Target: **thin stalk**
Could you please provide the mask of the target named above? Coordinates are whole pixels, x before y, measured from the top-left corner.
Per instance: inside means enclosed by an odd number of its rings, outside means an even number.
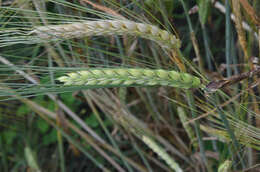
[[[245,168],[245,166],[246,168],[245,163],[242,157],[239,152],[241,149],[238,142],[232,129],[231,128],[229,123],[225,115],[226,114],[223,114],[219,106],[216,106],[217,110],[217,111],[219,114],[224,125],[227,130],[228,134],[229,133],[231,140],[232,138],[232,142],[234,145],[235,151],[236,151],[239,158],[241,162],[242,167]],[[214,95],[214,100],[216,100],[216,102],[219,102],[219,99],[217,95]]]
[[[58,129],[57,134],[58,148],[59,152],[60,164],[61,172],[66,172],[65,161],[64,151],[63,142],[62,136],[59,130]]]
[[[203,41],[206,52],[206,58],[209,70],[212,71],[213,71],[213,67],[211,57],[210,47],[209,44],[207,32],[205,25],[202,25]]]
[[[91,154],[86,151],[85,150],[82,145],[65,132],[49,120],[48,121],[46,117],[45,120],[47,120],[49,124],[56,128],[56,130],[58,130],[61,134],[62,132],[63,137],[64,137],[74,146],[79,150],[87,157],[99,168],[103,171],[109,172],[111,171],[102,165],[104,164],[102,164],[96,160],[96,158],[91,155]],[[121,172],[125,172],[124,171],[120,166],[114,166],[115,168]]]
[[[234,74],[237,75],[239,73],[237,63],[238,65],[238,61],[237,57],[235,43],[234,38],[234,34],[235,33],[231,32],[231,41],[232,39],[231,46],[231,55],[232,59],[231,57],[232,61],[232,64],[234,64]]]
[[[48,122],[48,124],[52,125],[57,131],[61,132],[64,137],[81,151],[91,160],[92,160],[95,165],[103,170],[108,171],[110,171],[104,167],[104,166],[97,161],[96,161],[94,157],[86,151],[85,151],[83,147],[76,142],[75,139],[73,139],[68,135],[50,119],[52,119],[58,118],[57,117],[56,113],[52,112],[51,111],[47,109],[28,99],[15,95],[16,98],[27,105],[34,111],[42,118]],[[91,139],[85,139],[86,142],[93,146],[96,151],[103,155],[111,164],[115,165],[115,169],[116,168],[120,171],[125,171],[120,169],[123,169],[114,161],[104,152],[98,147],[94,143]],[[65,122],[68,126],[70,128],[74,131],[79,134],[83,133],[71,123],[69,122],[71,121],[66,120]],[[13,90],[6,88],[11,92],[13,92]],[[87,135],[86,133],[83,134]]]
[[[149,163],[145,157],[143,151],[142,153],[142,149],[141,151],[140,149],[136,143],[134,141],[133,146],[134,148],[137,152],[141,158],[143,162],[147,168],[149,172],[153,172],[153,170]]]
[[[190,14],[189,16],[187,8],[183,0],[180,0],[183,8],[184,10],[184,11],[188,25],[191,39],[192,41],[193,46],[196,56],[197,59],[198,57],[199,67],[200,71],[203,71],[203,62],[202,58],[200,54],[198,41],[197,40],[196,35],[194,31],[190,17]]]
[[[85,131],[89,133],[98,140],[103,143],[105,143],[105,141],[100,137],[88,126],[69,108],[61,101],[59,100],[56,101],[56,99],[55,95],[48,93],[47,92],[48,97],[56,102],[61,109],[65,112],[81,126]],[[19,68],[3,57],[0,56],[0,60],[2,63],[7,65],[12,69],[25,78],[25,79],[34,84],[39,85],[39,82],[35,79],[23,71],[19,69]]]
[[[0,153],[1,158],[1,162],[2,166],[1,164],[2,168],[1,168],[4,172],[8,172],[8,163],[9,165],[7,158],[7,154],[5,146],[7,144],[4,144],[4,139],[3,132],[1,132],[0,135],[0,143],[1,155]]]
[[[232,73],[230,66],[232,62],[231,61],[231,24],[230,13],[230,9],[229,0],[226,0],[225,3],[226,10],[225,17],[226,24],[225,31],[225,35],[226,47],[225,52],[227,68],[227,77],[230,77],[232,75],[231,71]]]
[[[82,131],[73,124],[68,120],[63,121],[65,122],[68,127],[78,134],[89,144],[100,154],[120,172],[124,172],[125,170],[117,163],[105,152],[101,149],[93,139],[93,138],[88,135],[87,134],[87,133]],[[22,98],[18,96],[16,96],[19,100],[26,104],[33,110],[42,118],[45,120],[63,134],[64,137],[68,139],[66,136],[68,136],[64,131],[51,121],[48,117],[54,119],[58,116],[53,112],[52,112],[45,108],[40,106],[36,103],[28,99]],[[104,170],[105,169],[106,169],[103,165],[96,161],[94,157],[85,151],[83,147],[79,145],[76,141],[72,140],[67,140],[70,141],[71,141],[74,146],[75,146],[81,151],[88,157],[99,167]],[[110,150],[112,149],[109,146]]]
[[[128,171],[133,172],[133,170],[129,164],[128,164],[119,148],[117,144],[114,140],[107,128],[102,120],[98,111],[95,107],[92,101],[88,95],[87,91],[84,91],[83,94],[84,94],[86,98],[88,103],[92,110],[99,123],[109,139],[112,144],[116,149],[119,153],[120,158],[122,159],[125,166],[128,170]]]
[[[63,139],[61,134],[58,129],[57,134],[58,150],[59,153],[60,163],[61,172],[65,172],[66,171],[65,162],[64,150],[63,143]],[[57,115],[56,120],[57,126],[62,127],[63,122],[62,121],[64,117],[62,113],[60,112],[58,107],[56,103],[55,105],[57,110]],[[53,72],[54,71],[50,71],[49,74],[51,79],[51,83],[54,84],[55,82],[55,80]],[[48,65],[49,67],[53,67],[52,57],[48,57]],[[57,102],[57,97],[55,94],[55,99]]]
[[[110,93],[107,95],[108,94],[98,96],[97,94],[93,94],[94,97],[95,95],[95,103],[102,108],[101,110],[105,113],[109,113],[113,118],[116,121],[128,131],[132,132],[133,134],[137,136],[144,135],[152,137],[156,137],[156,140],[160,142],[164,147],[175,155],[176,155],[186,162],[190,163],[189,159],[184,156],[179,150],[172,146],[169,142],[159,135],[155,135],[142,121],[138,119],[125,108],[121,109],[123,108],[121,107],[125,105],[119,104],[120,101],[114,94]],[[104,97],[108,97],[107,96],[113,100],[109,102],[105,101],[108,99],[104,99]],[[90,92],[93,93],[95,92]],[[120,114],[119,112],[120,109]]]
[[[211,169],[208,166],[207,159],[205,153],[205,146],[203,141],[202,136],[199,125],[198,121],[195,121],[194,125],[195,127],[195,131],[199,145],[200,149],[201,156],[203,160],[204,164],[207,168],[207,169]],[[189,106],[191,110],[192,118],[196,118],[197,117],[195,103],[194,104],[194,99],[192,95],[191,91],[186,91],[186,94],[188,101]]]

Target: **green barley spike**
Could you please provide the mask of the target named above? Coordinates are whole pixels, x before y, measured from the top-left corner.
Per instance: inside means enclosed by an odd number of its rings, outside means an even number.
[[[190,88],[197,88],[201,86],[200,79],[196,77],[186,73],[181,73],[174,71],[169,71],[160,69],[158,70],[145,69],[123,68],[115,68],[117,69],[109,68],[96,68],[94,69],[90,69],[67,74],[67,76],[63,76],[58,78],[59,81],[64,83],[64,85],[75,85],[82,86],[80,85],[103,87],[120,87],[143,86],[166,86],[189,89]]]
[[[150,138],[147,136],[143,135],[142,137],[142,141],[150,148],[156,153],[160,156],[159,157],[163,159],[174,171],[179,172],[183,172],[183,171],[180,167],[178,163],[175,162],[169,154],[154,141]]]
[[[233,161],[227,160],[221,164],[218,169],[218,172],[227,172],[231,171],[232,163],[232,162]]]

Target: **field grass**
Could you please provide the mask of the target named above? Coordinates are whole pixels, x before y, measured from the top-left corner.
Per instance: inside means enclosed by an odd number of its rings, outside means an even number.
[[[152,171],[207,171],[211,172],[246,171],[258,171],[260,143],[259,73],[260,25],[260,2],[245,0],[221,0],[213,2],[209,0],[188,1],[178,0],[146,0],[142,1],[130,0],[101,0],[97,1],[83,0],[0,0],[0,158],[0,171],[114,171]]]

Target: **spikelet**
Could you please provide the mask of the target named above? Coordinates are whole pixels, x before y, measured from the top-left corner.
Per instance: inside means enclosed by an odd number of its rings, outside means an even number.
[[[89,21],[77,22],[69,24],[57,25],[43,26],[37,27],[29,33],[29,35],[36,34],[40,38],[47,40],[63,39],[80,38],[87,36],[96,36],[119,35],[123,35],[127,34],[144,38],[155,41],[161,46],[168,49],[176,48],[180,48],[180,40],[178,39],[172,34],[155,26],[149,24],[141,23],[137,23],[132,21],[124,20],[126,21],[116,20],[102,20],[98,21]]]
[[[177,172],[181,172],[184,171],[180,168],[179,164],[176,163],[165,150],[160,147],[157,143],[147,136],[143,135],[142,137],[142,141],[150,148],[156,153],[160,156],[159,157],[163,159],[173,170]]]
[[[177,109],[178,115],[183,126],[188,136],[191,141],[193,146],[195,147],[193,148],[198,148],[198,144],[196,140],[197,140],[196,137],[195,130],[194,132],[193,128],[189,125],[185,123],[190,120],[189,118],[182,107],[178,106],[180,107],[177,107]]]
[[[201,84],[200,79],[196,77],[186,73],[181,73],[174,71],[169,71],[160,69],[158,70],[144,69],[122,68],[113,69],[107,68],[101,68],[99,69],[90,69],[85,71],[81,71],[67,74],[67,76],[63,76],[58,78],[59,81],[64,83],[64,85],[82,85],[104,87],[120,87],[143,86],[156,86],[154,85],[168,86],[182,88],[198,88]]]
[[[228,160],[224,161],[220,166],[219,165],[218,172],[227,172],[231,171],[232,163],[232,161]]]

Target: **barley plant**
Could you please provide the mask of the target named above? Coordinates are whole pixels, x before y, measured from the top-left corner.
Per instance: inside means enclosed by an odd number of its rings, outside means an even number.
[[[259,81],[260,67],[259,62],[260,36],[260,2],[245,0],[203,0],[195,1],[173,0],[146,0],[142,1],[128,0],[15,0],[0,0],[0,161],[0,171],[121,171],[139,172],[154,171],[199,171],[219,172],[236,171],[259,171],[260,130]]]

